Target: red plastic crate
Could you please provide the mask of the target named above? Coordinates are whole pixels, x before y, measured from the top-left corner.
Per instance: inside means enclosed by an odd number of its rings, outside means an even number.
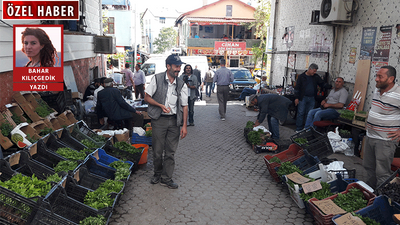
[[[334,224],[332,220],[332,219],[334,215],[333,214],[325,215],[319,209],[313,202],[318,201],[320,201],[318,199],[314,198],[311,199],[307,201],[312,215],[317,224],[326,225],[332,225]],[[365,199],[368,201],[366,206],[372,205],[374,200],[376,196],[376,195],[369,191],[359,184],[357,183],[352,183],[347,186],[347,187],[345,191],[341,192],[341,194],[347,194],[349,191],[349,189],[354,188],[352,187],[359,189],[363,192]],[[339,195],[337,194],[336,194],[322,200],[334,199]]]
[[[277,183],[281,181],[281,179],[277,174],[275,169],[276,167],[280,167],[282,163],[288,161],[292,162],[298,159],[304,155],[303,149],[298,145],[296,144],[291,144],[288,149],[280,153],[270,156],[272,155],[266,155],[264,156],[264,160],[270,174],[274,179]],[[278,157],[281,161],[281,163],[269,162],[274,157]]]

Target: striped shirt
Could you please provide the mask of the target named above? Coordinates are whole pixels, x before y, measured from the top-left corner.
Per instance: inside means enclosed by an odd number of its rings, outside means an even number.
[[[384,140],[391,140],[387,137],[389,132],[393,132],[400,129],[400,86],[396,84],[389,90],[381,95],[378,88],[376,88],[373,97],[370,110],[368,115],[366,128],[368,137],[373,138]]]

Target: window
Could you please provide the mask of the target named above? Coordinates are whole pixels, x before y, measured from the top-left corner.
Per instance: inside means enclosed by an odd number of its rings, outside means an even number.
[[[226,17],[232,17],[232,5],[226,5]]]
[[[104,27],[104,33],[107,34],[115,34],[114,17],[107,17],[103,19],[104,23],[103,25]]]
[[[159,20],[159,21],[161,24],[165,24],[165,18],[164,17],[160,17]]]

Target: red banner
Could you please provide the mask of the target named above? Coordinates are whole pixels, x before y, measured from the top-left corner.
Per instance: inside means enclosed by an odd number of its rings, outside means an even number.
[[[246,42],[222,42],[216,41],[215,44],[214,50],[223,51],[229,51],[227,50],[234,51],[242,51],[246,50]]]
[[[64,88],[64,83],[14,83],[13,86],[13,91],[62,91]]]
[[[225,50],[224,52],[222,49],[221,51],[209,49],[190,49],[191,54],[198,55],[224,55]],[[227,52],[227,55],[233,56],[242,56],[240,55],[246,56],[253,55],[253,52],[250,50],[245,50],[241,51],[241,50],[239,51],[226,51]]]
[[[55,1],[19,1],[3,0],[3,4],[2,6],[3,12],[2,16],[3,20],[79,20],[79,0]]]

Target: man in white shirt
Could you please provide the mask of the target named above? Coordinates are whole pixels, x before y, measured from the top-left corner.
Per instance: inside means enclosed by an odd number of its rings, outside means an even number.
[[[104,81],[106,78],[107,77],[104,77],[100,78],[100,85],[94,92],[93,102],[93,106],[95,109],[97,102],[97,100],[98,92],[104,89]]]

